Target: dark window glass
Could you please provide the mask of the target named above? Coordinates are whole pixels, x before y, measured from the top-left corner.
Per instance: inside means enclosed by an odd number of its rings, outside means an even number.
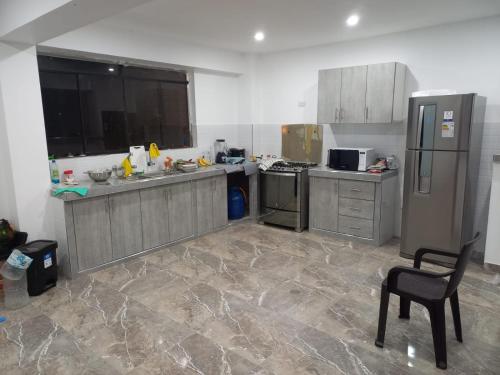
[[[128,126],[128,133],[131,145],[140,145],[145,144],[146,146],[153,142],[157,143],[159,147],[163,147],[161,135],[161,123],[159,101],[159,82],[155,81],[147,81],[132,79],[124,79],[125,88]]]
[[[47,141],[49,153],[60,157],[84,154],[96,155],[129,151],[130,145],[148,145],[154,141],[161,148],[180,148],[192,146],[189,121],[187,76],[185,72],[179,71],[133,67],[102,63],[43,56],[38,56]]]
[[[121,78],[112,76],[100,75],[85,75],[81,74],[79,78],[81,108],[83,117],[85,146],[86,153],[91,154],[100,154],[114,152],[122,152],[128,150],[128,144],[125,119],[125,113],[123,93],[123,86]]]
[[[77,78],[75,74],[54,73],[40,72],[40,81],[42,93],[42,100],[44,111],[44,119],[45,123],[48,148],[48,153],[57,156],[79,155],[83,153],[81,118]]]
[[[162,144],[168,148],[179,148],[191,146],[191,139],[189,122],[188,101],[187,84],[161,82],[161,100],[163,113],[162,120],[162,133],[163,139]]]

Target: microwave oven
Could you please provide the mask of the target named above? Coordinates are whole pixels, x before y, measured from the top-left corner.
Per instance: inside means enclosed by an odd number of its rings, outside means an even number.
[[[368,167],[374,164],[376,160],[374,148],[335,148],[328,150],[328,167],[338,170],[357,171],[366,171]]]

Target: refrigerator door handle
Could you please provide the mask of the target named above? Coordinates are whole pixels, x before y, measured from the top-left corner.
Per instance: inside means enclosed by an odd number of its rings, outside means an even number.
[[[431,151],[415,151],[416,155],[414,175],[415,184],[414,189],[417,193],[422,194],[430,194],[431,180],[432,177],[431,166],[428,175],[429,176],[423,175],[422,167],[423,169],[422,160],[424,157],[423,152],[432,153]],[[431,155],[430,163],[432,164],[432,154]]]
[[[419,107],[419,112],[417,124],[417,137],[416,142],[417,148],[421,148],[422,146],[422,134],[423,120],[424,110],[425,106],[421,105]]]

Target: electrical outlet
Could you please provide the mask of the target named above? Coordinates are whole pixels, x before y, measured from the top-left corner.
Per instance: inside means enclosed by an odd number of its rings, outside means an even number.
[[[305,107],[306,105],[306,101],[298,101],[298,107]]]

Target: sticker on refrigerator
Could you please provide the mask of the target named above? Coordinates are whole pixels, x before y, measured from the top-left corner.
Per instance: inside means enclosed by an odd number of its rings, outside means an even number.
[[[455,123],[452,121],[443,121],[441,128],[441,134],[443,138],[452,138],[454,137],[454,133]]]
[[[44,268],[50,268],[48,267],[52,266],[52,259],[50,251],[49,253],[45,254],[43,258],[44,258]]]
[[[446,120],[453,120],[453,116],[454,112],[452,111],[444,111],[444,114],[443,119]]]

